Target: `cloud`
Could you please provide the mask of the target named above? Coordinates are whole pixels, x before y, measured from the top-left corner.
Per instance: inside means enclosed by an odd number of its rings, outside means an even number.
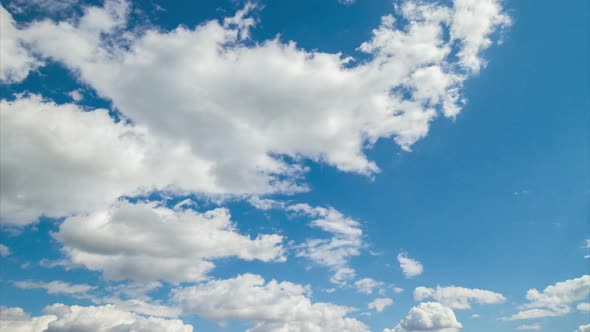
[[[540,318],[549,317],[556,317],[564,315],[571,311],[571,305],[576,302],[583,300],[590,294],[590,275],[584,275],[584,276],[556,283],[547,287],[541,292],[536,289],[531,289],[527,291],[526,298],[530,302],[520,307],[521,311],[511,316],[503,319],[508,320],[519,320]]]
[[[526,325],[521,325],[515,328],[515,330],[530,331],[542,330],[542,326],[539,324],[527,324],[529,325],[524,324]]]
[[[319,265],[330,268],[334,273],[330,281],[336,284],[343,285],[355,276],[355,270],[348,266],[351,257],[358,256],[363,245],[362,237],[363,233],[359,222],[351,218],[345,216],[340,212],[334,208],[314,207],[304,204],[295,204],[287,207],[287,211],[307,216],[315,219],[310,222],[310,226],[320,229],[332,235],[330,239],[309,239],[303,244],[298,246],[297,251],[297,256],[307,258]]]
[[[586,325],[580,325],[575,332],[590,332],[590,324]]]
[[[67,218],[53,235],[63,246],[62,252],[66,255],[66,266],[83,266],[91,270],[103,272],[105,278],[114,280],[129,279],[144,281],[163,280],[171,282],[177,282],[201,280],[215,265],[209,261],[219,258],[236,257],[244,260],[277,261],[284,261],[282,243],[283,237],[275,234],[258,235],[254,240],[250,236],[240,234],[231,220],[229,210],[220,208],[201,213],[188,209],[173,210],[160,206],[156,203],[132,203],[125,201],[119,201],[108,209],[88,215],[80,215]]]
[[[378,298],[368,304],[368,308],[376,310],[378,312],[382,312],[386,307],[392,305],[394,301],[390,298]]]
[[[48,294],[63,294],[73,296],[77,298],[88,298],[91,296],[87,293],[97,288],[96,286],[92,286],[85,284],[72,284],[65,282],[61,281],[41,282],[37,282],[28,280],[26,281],[18,281],[14,282],[15,286],[22,289],[45,289]]]
[[[0,257],[5,257],[11,254],[11,250],[6,246],[2,244],[0,244]]]
[[[418,261],[407,257],[407,253],[403,252],[398,254],[397,258],[401,268],[406,278],[412,278],[422,274],[423,270],[423,265]]]
[[[10,161],[22,165],[55,164],[70,167],[74,174],[65,180],[68,190],[51,191],[65,196],[87,192],[95,197],[58,197],[60,205],[44,197],[46,182],[62,182],[64,176],[54,169],[25,181],[29,170],[25,166],[20,173],[9,167],[16,179],[24,182],[23,202],[18,201],[18,191],[2,197],[9,213],[5,218],[21,224],[40,215],[61,216],[74,212],[91,212],[96,202],[139,191],[170,187],[204,194],[239,194],[292,193],[307,189],[299,183],[306,159],[327,164],[340,170],[371,176],[380,170],[363,152],[380,139],[392,139],[406,150],[428,133],[430,123],[439,114],[454,118],[463,104],[462,85],[482,64],[479,54],[490,45],[490,35],[508,21],[497,1],[456,1],[452,7],[408,1],[398,8],[399,24],[394,24],[392,15],[384,16],[381,24],[358,50],[368,54],[369,60],[358,62],[341,54],[306,50],[278,38],[248,42],[249,30],[256,24],[249,13],[256,6],[248,6],[222,21],[207,21],[193,28],[180,27],[167,31],[145,24],[142,29],[127,30],[130,6],[127,2],[110,0],[101,7],[85,7],[80,18],[60,21],[41,20],[16,28],[9,13],[1,9],[8,43],[3,43],[3,79],[18,81],[45,59],[60,62],[135,124],[107,124],[105,111],[90,115],[70,115],[64,124],[51,120],[57,136],[48,135],[45,124],[54,114],[47,111],[39,121],[27,119],[23,136],[39,131],[33,138],[50,138],[37,150],[17,149],[22,155],[11,151]],[[115,159],[96,157],[98,165],[71,155],[73,147],[83,151],[93,150],[96,143],[99,151],[113,151]],[[75,145],[58,146],[65,127],[72,133],[88,131],[91,135]],[[25,147],[15,139],[1,145],[3,149]],[[91,118],[97,118],[106,129],[104,134],[93,126]],[[157,160],[151,159],[160,143],[166,152]],[[10,122],[11,134],[22,129],[17,122]],[[36,113],[39,107],[29,106],[28,111],[7,113]],[[119,160],[123,152],[130,152],[131,160]],[[140,174],[153,169],[157,179]],[[40,58],[33,59],[23,44]],[[86,190],[86,180],[92,187]]]
[[[208,319],[220,321],[233,320],[244,320],[252,322],[253,326],[248,331],[254,332],[267,331],[368,331],[367,327],[361,322],[355,319],[344,317],[354,309],[323,302],[312,303],[309,298],[310,288],[289,282],[278,282],[274,280],[267,282],[259,275],[243,274],[231,279],[219,280],[214,280],[198,285],[174,289],[172,293],[172,299],[179,304],[186,314],[195,314]]]
[[[103,209],[121,196],[146,194],[156,189],[187,190],[215,193],[220,191],[213,182],[207,182],[207,164],[193,157],[188,146],[151,135],[145,128],[114,121],[105,109],[88,112],[73,104],[59,105],[35,95],[21,96],[13,101],[0,100],[0,137],[2,152],[0,175],[4,181],[0,191],[2,210],[0,220],[6,225],[25,225],[35,221],[38,216],[58,217]],[[47,166],[39,169],[38,164]]]
[[[383,286],[383,282],[377,281],[373,279],[369,278],[365,278],[355,281],[354,285],[356,288],[358,292],[363,293],[369,295],[373,293],[374,289]]]
[[[386,329],[382,332],[418,332],[422,331],[445,332],[456,332],[462,328],[462,324],[458,322],[452,309],[435,302],[424,302],[412,308],[411,309],[408,314],[394,329]]]
[[[421,301],[427,298],[431,298],[445,306],[455,309],[471,309],[471,301],[481,304],[496,304],[505,302],[506,298],[501,294],[486,290],[474,289],[453,286],[447,287],[443,287],[437,286],[437,289],[422,287],[417,287],[414,292],[414,299],[417,301]]]
[[[178,332],[192,332],[193,328],[176,319],[172,320],[153,317],[145,317],[118,309],[112,305],[83,307],[75,305],[69,306],[62,304],[55,304],[44,308],[45,315],[30,318],[21,308],[7,308],[3,307],[0,311],[0,331],[13,332],[66,332],[70,331],[85,332],[103,331],[108,332],[157,331]]]
[[[0,57],[2,60],[2,66],[0,66],[0,82],[5,83],[17,83],[22,81],[28,76],[29,72],[42,65],[42,61],[36,59],[25,45],[21,31],[16,28],[16,24],[10,13],[0,4],[0,26],[2,47],[0,49]]]
[[[579,303],[576,307],[577,310],[583,312],[590,312],[590,303],[584,302],[583,303]]]

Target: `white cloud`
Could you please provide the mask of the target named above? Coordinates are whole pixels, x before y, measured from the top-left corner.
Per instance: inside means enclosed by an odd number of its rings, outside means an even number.
[[[584,302],[583,303],[579,303],[576,307],[577,310],[583,312],[590,312],[590,303]]]
[[[382,312],[386,307],[392,305],[394,301],[390,298],[376,298],[376,299],[368,304],[368,308],[376,310],[378,312]]]
[[[68,95],[72,100],[76,102],[80,102],[84,97],[83,93],[82,95],[81,89],[77,89],[69,92]]]
[[[580,325],[575,332],[590,332],[590,324],[586,324],[588,325]]]
[[[396,294],[402,293],[404,289],[399,287],[394,287],[393,286],[392,291]]]
[[[515,330],[532,331],[541,330],[542,328],[543,327],[539,324],[524,324],[526,325],[521,325],[516,327]]]
[[[471,318],[475,319],[480,318],[482,317],[478,314],[473,314],[472,313]]]
[[[422,274],[423,270],[423,265],[419,261],[407,257],[407,253],[403,252],[398,254],[397,258],[401,268],[406,278],[412,278]]]
[[[179,303],[184,312],[198,315],[208,319],[222,321],[238,319],[253,322],[253,327],[248,330],[252,332],[271,331],[298,331],[302,332],[321,331],[368,331],[367,327],[361,322],[355,319],[344,317],[354,309],[327,303],[312,303],[309,298],[310,288],[288,282],[278,282],[274,280],[267,282],[260,276],[251,274],[244,274],[231,279],[219,280],[213,280],[206,283],[172,290],[173,300]]]
[[[64,245],[62,250],[66,257],[69,265],[80,265],[92,270],[103,272],[107,279],[132,279],[144,281],[161,280],[176,282],[201,280],[215,265],[209,261],[217,258],[234,257],[246,260],[277,261],[284,261],[282,242],[282,236],[274,234],[260,235],[253,239],[249,236],[240,234],[230,219],[230,215],[228,209],[220,208],[201,213],[189,209],[181,210],[173,210],[159,206],[155,203],[132,203],[120,201],[106,210],[96,212],[92,214],[69,217],[61,224],[59,229],[53,236]]]
[[[9,167],[16,180],[24,182],[20,194],[17,190],[1,197],[9,212],[4,218],[15,224],[44,214],[50,216],[91,211],[97,201],[145,190],[170,187],[199,193],[256,194],[279,192],[291,193],[307,188],[299,184],[304,159],[326,163],[344,171],[370,175],[379,171],[377,165],[366,157],[364,150],[380,139],[393,139],[405,149],[427,134],[430,123],[440,111],[451,118],[460,111],[462,100],[460,93],[462,84],[481,64],[480,51],[488,47],[490,34],[507,21],[497,1],[456,1],[454,6],[440,6],[408,1],[401,6],[398,13],[407,23],[402,28],[392,24],[393,16],[387,15],[368,41],[358,49],[369,54],[370,60],[351,65],[351,59],[342,55],[301,49],[293,42],[284,42],[277,39],[243,43],[255,21],[249,15],[250,5],[224,21],[209,21],[190,29],[182,27],[169,31],[149,27],[135,31],[125,31],[129,9],[127,2],[110,0],[102,7],[86,7],[80,19],[57,22],[49,20],[33,22],[19,29],[14,28],[10,15],[1,10],[10,42],[3,44],[3,77],[21,81],[37,63],[20,45],[21,39],[37,54],[62,63],[137,125],[108,124],[104,111],[93,115],[69,115],[76,120],[98,119],[107,130],[100,132],[88,121],[51,121],[56,135],[49,135],[46,123],[53,115],[50,111],[39,120],[28,120],[23,124],[29,131],[2,145],[3,149],[11,148],[10,161],[22,165],[57,164],[74,173],[65,179],[67,190],[52,190],[59,204],[46,197],[45,185],[64,182],[64,177],[57,169],[25,180],[29,174],[27,166],[19,172]],[[89,153],[72,156],[73,143],[61,147],[65,125],[70,133],[89,131],[90,137],[78,136],[77,150],[99,152],[91,164],[84,158]],[[27,149],[17,138],[39,131],[33,138],[49,138],[36,150]],[[151,158],[161,144],[165,152],[157,161]],[[157,179],[142,175],[146,169],[156,169]],[[19,122],[11,122],[5,127],[15,127],[11,135],[22,129]],[[99,153],[114,150],[114,160]],[[458,63],[452,45],[459,45]],[[77,199],[72,193],[95,196]],[[131,160],[120,160],[121,155],[132,155]],[[445,27],[451,31],[451,38],[444,33]],[[23,113],[39,111],[34,107]],[[402,91],[410,91],[408,99]]]
[[[0,138],[2,153],[0,160],[0,175],[4,181],[0,189],[1,221],[9,225],[22,225],[35,221],[38,216],[60,217],[80,212],[91,212],[102,209],[122,195],[145,194],[155,189],[190,190],[214,193],[219,191],[214,182],[205,181],[208,177],[208,164],[192,157],[188,145],[153,136],[144,128],[113,121],[106,110],[87,112],[75,105],[70,104],[58,105],[33,94],[32,96],[22,96],[14,101],[0,101]],[[37,165],[47,165],[40,169]]]
[[[155,331],[178,332],[192,332],[192,326],[183,324],[181,320],[172,320],[153,317],[145,317],[119,309],[111,305],[82,307],[77,305],[69,306],[62,304],[55,304],[44,308],[45,315],[37,317],[30,317],[20,308],[1,308],[0,313],[0,331],[7,332],[66,332],[70,331],[85,332],[103,331],[108,332],[144,332]]]
[[[363,293],[369,295],[373,293],[374,289],[383,286],[383,282],[377,281],[371,278],[364,278],[356,281],[355,281],[354,285],[356,288],[358,292]]]
[[[438,303],[434,302],[424,302],[412,308],[411,309],[408,314],[397,326],[392,329],[384,329],[384,332],[418,332],[422,331],[443,332],[457,332],[463,326],[457,320],[453,310]]]
[[[77,298],[88,298],[91,296],[87,293],[97,288],[96,286],[92,286],[85,284],[72,284],[65,282],[61,281],[41,282],[37,282],[28,280],[26,281],[18,281],[14,282],[15,286],[22,289],[45,289],[48,294],[62,294],[69,295],[73,296]]]
[[[312,207],[307,204],[295,204],[287,207],[287,211],[305,215],[315,219],[310,222],[310,226],[320,229],[333,235],[328,239],[309,239],[303,244],[298,246],[297,256],[307,258],[320,265],[330,268],[334,273],[330,281],[336,284],[343,285],[355,276],[355,270],[348,266],[351,257],[358,256],[363,245],[362,237],[363,233],[359,222],[351,218],[345,216],[340,212],[334,208]]]
[[[576,302],[583,300],[590,294],[590,275],[585,275],[578,278],[566,280],[547,287],[541,292],[536,289],[531,289],[527,291],[526,298],[530,302],[520,307],[521,311],[511,316],[503,319],[508,320],[519,320],[540,318],[549,317],[556,317],[564,315],[571,311],[571,305]]]
[[[472,289],[461,287],[452,286],[448,287],[443,287],[437,286],[437,289],[422,287],[417,287],[414,292],[414,299],[417,301],[421,301],[427,298],[431,298],[445,306],[455,309],[471,309],[471,302],[475,302],[479,304],[496,304],[505,302],[506,298],[501,294],[486,290],[476,289]]]
[[[0,67],[0,81],[4,83],[16,83],[22,81],[28,76],[29,72],[42,64],[41,62],[33,57],[25,45],[21,31],[16,28],[15,23],[11,15],[5,8],[0,5],[0,41],[3,45],[0,49],[0,57],[2,60],[2,64]]]
[[[5,257],[11,254],[11,250],[6,246],[2,244],[0,244],[0,257]]]

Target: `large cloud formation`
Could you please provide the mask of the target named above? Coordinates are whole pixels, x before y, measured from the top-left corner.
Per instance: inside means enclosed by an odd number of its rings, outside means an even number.
[[[369,331],[363,322],[345,316],[354,309],[323,302],[312,303],[309,298],[310,288],[289,282],[278,282],[274,280],[267,282],[259,275],[245,274],[232,279],[214,280],[203,284],[175,289],[172,297],[183,309],[185,313],[192,313],[209,319],[221,321],[236,319],[253,322],[254,326],[247,331],[253,332],[276,331],[298,331],[302,332],[331,331],[353,332],[358,331]]]
[[[44,308],[45,316],[31,317],[20,308],[10,308],[2,307],[0,311],[0,331],[5,332],[68,332],[72,331],[81,332],[150,332],[154,331],[171,332],[193,332],[193,327],[185,324],[181,321],[176,319],[167,319],[152,317],[146,317],[122,310],[110,305],[85,307],[76,305],[70,306],[62,304],[55,304]]]
[[[283,237],[275,234],[259,235],[253,239],[248,236],[238,233],[227,209],[220,208],[201,213],[182,208],[174,210],[159,206],[154,203],[130,203],[126,201],[121,201],[106,210],[87,215],[68,217],[53,236],[62,243],[66,261],[61,263],[67,265],[80,265],[89,269],[103,272],[106,278],[115,280],[130,279],[143,281],[162,280],[171,282],[196,281],[203,279],[206,273],[215,266],[209,261],[217,258],[236,257],[245,260],[284,261],[282,242]]]
[[[450,6],[407,1],[397,9],[396,16],[386,14],[370,40],[360,45],[359,50],[369,54],[369,60],[358,62],[342,55],[301,49],[293,42],[283,42],[279,38],[258,42],[247,40],[255,21],[249,15],[256,6],[248,4],[233,17],[206,22],[193,28],[180,27],[171,31],[163,31],[154,27],[129,30],[128,14],[132,6],[124,1],[106,0],[104,7],[85,7],[82,17],[66,21],[36,21],[18,28],[8,13],[2,8],[3,38],[10,41],[10,53],[39,56],[21,63],[11,62],[2,74],[3,81],[20,80],[40,61],[50,59],[64,65],[132,121],[134,125],[110,124],[104,115],[72,115],[67,128],[72,133],[90,130],[93,136],[73,147],[66,137],[48,137],[47,154],[36,156],[39,151],[33,148],[21,149],[2,159],[2,167],[15,174],[14,184],[2,190],[2,203],[8,211],[2,220],[23,225],[42,215],[52,216],[91,209],[98,200],[124,194],[130,195],[142,190],[169,188],[207,194],[226,194],[294,192],[306,189],[298,181],[303,170],[301,160],[308,159],[326,163],[344,171],[370,175],[379,171],[378,166],[364,155],[364,149],[382,138],[392,138],[405,150],[427,134],[430,122],[440,113],[448,117],[457,116],[463,102],[460,91],[463,81],[482,67],[481,51],[491,45],[490,34],[510,22],[496,1],[457,0]],[[50,166],[71,166],[75,176],[52,169],[51,177],[26,177],[27,167],[19,174],[13,166],[41,162],[46,158]],[[97,145],[115,153],[115,161],[99,160],[99,166],[84,160],[84,148],[104,133],[108,142]],[[107,195],[69,200],[47,198],[56,194],[51,185],[44,190],[49,178],[57,183],[65,182],[69,192],[93,192],[94,186]],[[149,171],[156,163],[165,170],[157,178],[133,176],[119,184],[117,178],[125,179],[128,171]],[[47,131],[45,122],[13,122],[9,125],[15,132],[22,129]],[[182,168],[176,171],[190,181],[185,185],[167,171],[171,165]],[[106,132],[102,133],[81,118],[97,117]],[[11,109],[4,112],[8,118],[22,118],[27,111]],[[159,147],[173,152],[163,153],[161,162],[149,159]],[[18,146],[18,142],[2,140],[2,150]],[[106,181],[92,179],[89,174],[107,175]],[[132,155],[128,160],[118,158],[128,152]],[[57,136],[65,130],[58,125],[55,129]],[[48,111],[46,118],[57,117]],[[58,139],[67,144],[61,149]]]

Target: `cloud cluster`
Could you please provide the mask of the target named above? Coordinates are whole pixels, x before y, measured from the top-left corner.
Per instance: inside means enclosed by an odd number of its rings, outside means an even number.
[[[153,331],[174,332],[193,332],[193,327],[175,319],[165,319],[153,317],[146,317],[122,310],[110,305],[85,307],[76,305],[70,306],[62,304],[55,304],[44,308],[45,315],[30,318],[21,308],[10,308],[2,307],[0,311],[0,331],[5,332],[67,332],[71,331],[82,332],[93,332],[97,331],[112,332],[149,332]]]
[[[443,305],[453,309],[471,309],[471,302],[475,302],[479,304],[496,304],[505,302],[506,298],[501,294],[486,290],[476,289],[472,289],[461,287],[452,286],[448,287],[443,287],[437,286],[436,289],[423,287],[416,287],[414,291],[414,299],[417,301],[421,301],[427,298],[432,298]]]
[[[435,302],[424,302],[410,309],[408,314],[397,326],[392,329],[386,329],[382,332],[418,332],[422,331],[443,332],[456,332],[462,328],[462,324],[458,322],[452,309]]]
[[[255,238],[240,234],[231,220],[228,209],[220,208],[201,213],[188,209],[174,210],[159,206],[155,203],[132,203],[125,201],[119,201],[107,210],[67,218],[53,235],[63,246],[62,250],[66,257],[66,266],[79,265],[95,271],[101,271],[107,279],[131,279],[143,281],[163,280],[171,282],[196,281],[203,279],[208,271],[215,267],[211,260],[227,257],[235,257],[245,260],[284,261],[282,242],[283,237],[275,234],[259,235]]]
[[[104,115],[71,115],[65,124],[54,124],[56,137],[48,136],[46,122],[30,120],[22,125],[24,129],[41,131],[34,138],[47,137],[40,155],[16,139],[2,142],[2,149],[26,148],[10,153],[10,158],[2,161],[2,166],[24,184],[22,191],[3,194],[1,203],[9,209],[4,219],[20,225],[42,215],[52,216],[74,212],[89,212],[99,200],[167,187],[201,193],[233,194],[282,192],[290,193],[306,189],[298,181],[303,170],[300,162],[307,159],[328,164],[344,171],[370,175],[379,171],[377,165],[366,157],[363,150],[380,139],[393,139],[405,149],[427,134],[430,122],[440,113],[452,118],[461,110],[461,84],[482,66],[480,52],[490,45],[490,34],[509,22],[497,2],[456,0],[452,7],[409,1],[397,8],[397,22],[393,15],[386,15],[370,39],[358,48],[371,58],[360,63],[342,55],[301,49],[293,42],[284,42],[278,38],[258,42],[246,41],[255,22],[249,14],[256,6],[248,5],[233,17],[205,22],[193,28],[179,27],[170,32],[147,25],[142,29],[126,30],[131,5],[122,0],[107,0],[103,7],[85,7],[80,18],[57,22],[49,20],[36,21],[18,28],[9,13],[2,9],[3,51],[3,80],[21,81],[30,70],[46,59],[61,63],[132,121],[133,125],[107,123]],[[12,165],[28,165],[32,162],[71,167],[72,177],[65,177],[52,167],[50,176],[34,176],[25,182],[27,167],[19,174]],[[44,189],[48,179],[65,180],[70,189],[51,192],[90,192],[96,196],[51,201]],[[128,151],[130,160],[99,158],[99,165],[89,164],[82,153],[79,161],[73,151],[84,152],[88,143],[98,143],[98,151],[114,151],[115,158]],[[89,130],[91,137],[78,145],[54,146],[63,138],[65,125],[72,134]],[[101,133],[84,119],[96,117],[106,129],[106,143],[100,144]],[[9,112],[8,118],[24,118],[21,113],[36,112],[40,106],[29,105],[28,111]],[[154,163],[162,167],[162,172],[149,172],[150,176],[132,176],[154,168]],[[4,120],[14,132],[21,129],[19,121]],[[99,191],[79,190],[87,182]],[[183,183],[170,172],[170,165],[187,183]],[[169,150],[157,161],[150,157]]]
[[[310,288],[289,282],[278,282],[274,280],[267,282],[259,275],[244,274],[234,278],[222,280],[213,280],[202,284],[174,289],[172,299],[178,303],[185,313],[195,314],[211,320],[223,321],[235,319],[253,322],[253,327],[247,331],[253,332],[274,331],[298,331],[302,332],[325,331],[369,331],[362,322],[345,316],[354,309],[327,303],[318,302],[314,304],[309,298]]]
[[[562,316],[568,313],[572,310],[571,305],[576,302],[586,299],[590,292],[590,275],[584,275],[582,277],[566,280],[547,287],[541,292],[536,289],[527,290],[526,299],[530,302],[520,307],[521,311],[504,319],[508,320],[520,320]]]

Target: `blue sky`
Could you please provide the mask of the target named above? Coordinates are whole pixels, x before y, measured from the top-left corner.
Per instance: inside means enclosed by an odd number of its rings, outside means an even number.
[[[0,331],[443,331],[590,331],[590,172],[590,132],[589,3],[571,0],[557,7],[552,1],[336,1],[210,1],[206,2],[48,1],[2,1],[0,28],[1,130]]]

